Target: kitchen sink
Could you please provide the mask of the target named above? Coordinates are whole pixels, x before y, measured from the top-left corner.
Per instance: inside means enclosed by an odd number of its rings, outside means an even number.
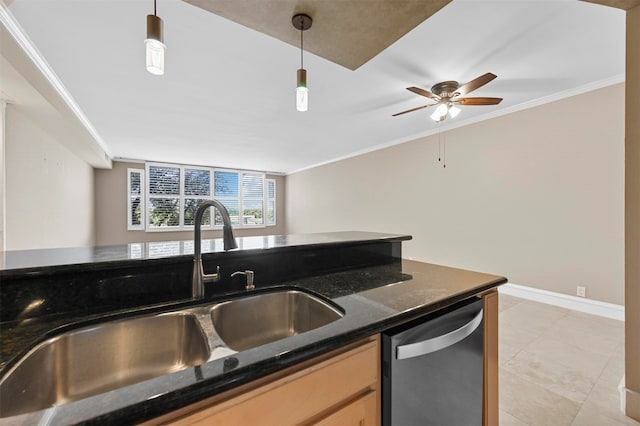
[[[194,315],[179,312],[137,318],[118,320],[67,332],[40,343],[28,352],[0,381],[0,418],[43,409],[88,397],[204,363],[209,359],[210,351],[206,337]]]
[[[312,294],[297,290],[279,290],[279,291],[250,295],[217,304],[211,310],[211,316],[214,328],[218,335],[230,349],[237,351],[245,350],[298,334],[312,330],[342,318],[344,313],[332,304]]]
[[[344,312],[331,302],[306,291],[290,288],[281,288],[264,291],[255,291],[223,302],[203,304],[174,311],[153,314],[132,318],[118,319],[68,331],[37,344],[3,374],[0,380],[0,418],[36,411],[68,403],[205,363],[229,354],[229,349],[238,352],[318,328],[343,317]]]

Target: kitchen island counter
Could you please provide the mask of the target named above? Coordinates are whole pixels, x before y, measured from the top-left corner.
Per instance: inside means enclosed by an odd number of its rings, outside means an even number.
[[[255,276],[258,292],[271,287],[300,288],[323,295],[344,310],[344,317],[317,329],[241,352],[231,352],[203,364],[98,395],[48,409],[12,417],[0,418],[0,424],[34,424],[45,420],[52,424],[101,423],[137,423],[167,414],[188,405],[357,341],[403,323],[423,316],[493,289],[507,281],[504,277],[408,260],[398,260],[394,262],[290,280],[264,286],[260,286],[260,275]],[[59,326],[65,330],[104,320],[105,314],[58,318],[52,317],[2,323],[2,342],[5,373],[18,357],[36,343],[60,332]],[[181,301],[153,306],[142,309],[125,309],[107,314],[110,319],[168,310],[176,310],[200,304],[212,305],[231,296],[227,295],[209,297],[202,301]]]

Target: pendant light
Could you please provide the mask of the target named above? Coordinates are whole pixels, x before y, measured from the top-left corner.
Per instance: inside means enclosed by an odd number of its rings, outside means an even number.
[[[147,38],[145,39],[146,57],[146,70],[155,75],[163,75],[164,71],[165,53],[166,47],[163,41],[163,20],[156,15],[156,0],[154,0],[154,15],[147,15]]]
[[[303,112],[308,110],[308,98],[307,75],[303,62],[303,32],[309,29],[312,24],[312,18],[305,14],[297,14],[293,16],[292,21],[293,26],[300,31],[300,51],[301,67],[297,71],[296,102],[296,109]]]

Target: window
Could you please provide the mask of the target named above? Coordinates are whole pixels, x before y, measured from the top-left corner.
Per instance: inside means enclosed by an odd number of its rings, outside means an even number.
[[[204,201],[211,198],[211,171],[207,169],[184,168],[184,226],[193,226],[197,209]],[[203,214],[202,228],[210,227],[211,223],[210,214],[210,209]]]
[[[129,229],[145,229],[149,231],[164,231],[189,229],[193,228],[196,210],[204,201],[214,198],[221,202],[228,209],[233,227],[263,227],[267,225],[275,225],[275,180],[265,178],[265,173],[168,164],[146,163],[146,171],[129,169],[139,174],[130,174],[128,181],[129,201]],[[222,218],[219,212],[214,209],[213,221],[211,215],[212,209],[208,209],[203,218],[202,229],[222,227]]]
[[[252,173],[242,173],[242,185],[243,225],[264,225],[264,210],[265,180],[264,175]]]
[[[232,225],[237,226],[240,224],[239,219],[239,203],[240,199],[239,186],[239,174],[235,172],[221,171],[214,171],[214,182],[215,189],[214,194],[214,198],[221,202],[228,210],[231,220]],[[216,209],[214,223],[217,225],[222,225],[222,217]]]
[[[127,185],[128,191],[127,214],[127,218],[128,230],[141,230],[145,228],[143,199],[144,193],[144,170],[140,169],[127,169]]]
[[[239,172],[216,170],[214,174],[215,188],[214,195],[217,200],[224,204],[229,212],[233,226],[248,226],[265,225],[264,218],[264,191],[265,179],[264,174],[252,172]],[[214,221],[215,225],[222,225],[222,218],[216,210]]]
[[[176,228],[180,226],[180,179],[181,171],[179,167],[169,167],[153,166],[147,165],[147,186],[148,190],[147,223],[147,228]]]
[[[275,179],[267,179],[267,195],[266,220],[266,224],[270,226],[276,225],[276,184]]]

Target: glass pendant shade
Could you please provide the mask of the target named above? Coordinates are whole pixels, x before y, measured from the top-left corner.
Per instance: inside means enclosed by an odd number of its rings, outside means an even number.
[[[305,86],[300,86],[296,88],[296,107],[298,111],[303,112],[308,110],[308,90]]]
[[[145,39],[146,53],[146,69],[151,73],[157,75],[164,75],[164,64],[165,50],[166,48],[164,44],[156,40],[150,39]]]
[[[306,69],[298,69],[297,74],[296,101],[296,106],[297,110],[303,112],[308,110],[308,89],[306,85]]]
[[[454,105],[452,105],[449,109],[449,111],[448,111],[451,117],[454,118],[460,113],[461,109],[457,107]]]
[[[435,121],[439,121],[443,120],[446,116],[448,110],[448,106],[445,104],[439,104],[435,111],[431,114],[430,118]]]
[[[162,20],[155,15],[147,15],[147,38],[145,39],[146,59],[146,70],[155,75],[164,75],[165,55],[166,47],[163,42],[163,29]]]

